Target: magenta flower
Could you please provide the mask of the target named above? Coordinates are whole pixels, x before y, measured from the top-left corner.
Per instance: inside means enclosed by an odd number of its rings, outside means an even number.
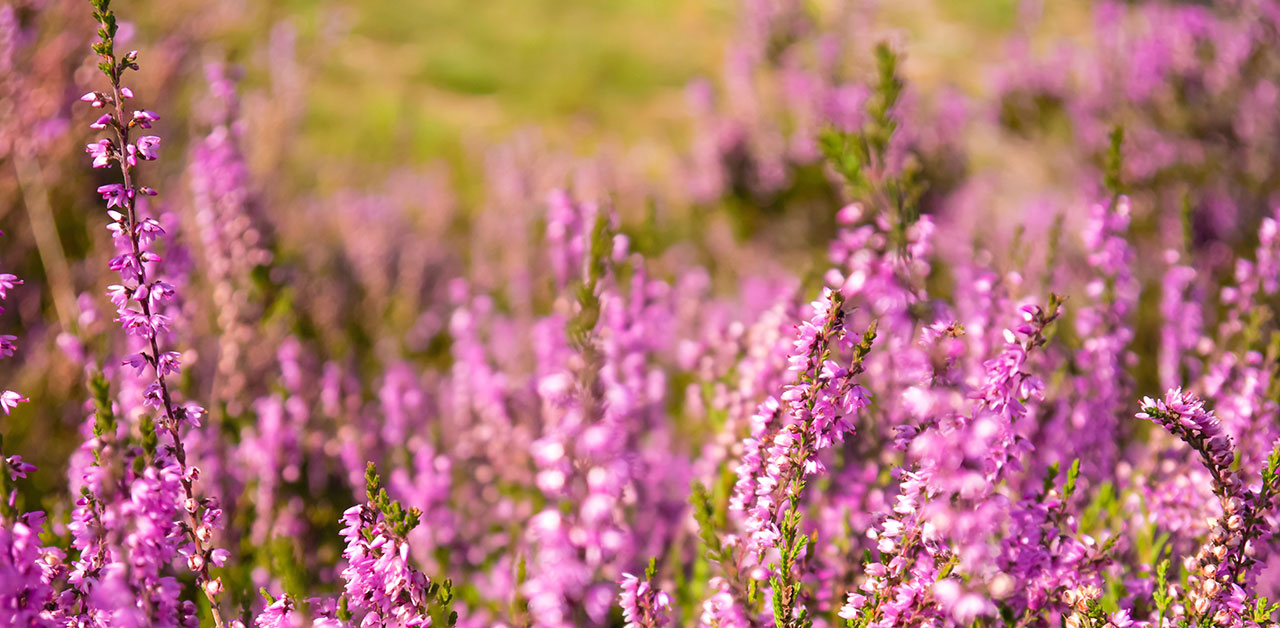
[[[16,454],[4,459],[9,472],[11,480],[24,479],[29,473],[37,470],[36,466],[23,461],[21,455]]]
[[[6,390],[0,394],[0,407],[7,416],[19,403],[28,402],[29,399],[17,392]]]
[[[672,609],[670,596],[665,592],[654,588],[647,579],[642,581],[632,574],[624,573],[620,582],[619,603],[622,609],[626,628],[658,628],[669,624]]]
[[[0,273],[0,300],[7,299],[8,291],[17,286],[22,285],[23,281],[14,275],[7,273]]]
[[[92,164],[93,168],[101,168],[109,165],[113,150],[113,143],[108,139],[103,138],[94,143],[87,145],[86,150],[92,158]]]
[[[158,158],[158,147],[162,139],[156,136],[143,136],[138,139],[136,143],[138,154],[145,160],[153,160]]]
[[[151,128],[151,123],[158,120],[160,117],[153,112],[145,110],[138,110],[133,112],[133,116],[130,124],[131,126],[135,125],[144,128]]]
[[[180,371],[180,354],[176,352],[166,352],[160,355],[158,363],[158,368],[162,375],[178,374]]]
[[[122,184],[106,184],[99,187],[97,190],[107,202],[107,208],[118,207],[124,208],[128,197],[125,188]]]
[[[122,361],[122,365],[126,365],[136,369],[137,375],[141,376],[142,372],[150,363],[148,356],[145,354],[137,353],[131,355]]]

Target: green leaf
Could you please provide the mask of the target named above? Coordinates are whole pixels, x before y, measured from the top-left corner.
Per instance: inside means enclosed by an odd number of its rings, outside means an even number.
[[[1068,473],[1066,483],[1063,492],[1063,501],[1066,502],[1070,500],[1075,492],[1080,471],[1080,461],[1078,458],[1073,461]]]

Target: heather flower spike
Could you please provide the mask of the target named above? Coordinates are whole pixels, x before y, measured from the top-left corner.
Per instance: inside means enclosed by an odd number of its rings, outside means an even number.
[[[1197,453],[1212,479],[1212,489],[1223,511],[1210,528],[1208,540],[1193,557],[1188,557],[1183,566],[1187,573],[1187,596],[1183,603],[1184,614],[1198,622],[1212,621],[1212,625],[1239,625],[1245,618],[1240,598],[1244,593],[1241,586],[1255,561],[1252,545],[1271,531],[1274,503],[1278,489],[1276,472],[1280,459],[1280,442],[1273,453],[1258,488],[1251,490],[1233,467],[1236,459],[1234,439],[1227,433],[1213,412],[1205,409],[1203,400],[1178,388],[1168,391],[1162,399],[1143,398],[1137,417],[1156,423],[1184,442]]]
[[[144,437],[154,430],[168,438],[164,451],[157,454],[159,469],[149,480],[170,485],[164,498],[174,502],[165,506],[176,520],[156,522],[162,526],[176,526],[191,544],[188,565],[207,601],[216,627],[225,626],[220,610],[221,578],[211,574],[211,565],[223,562],[213,545],[212,530],[221,526],[222,512],[215,500],[197,498],[198,468],[189,464],[184,433],[190,423],[188,411],[176,402],[167,376],[177,373],[177,354],[160,349],[171,318],[161,310],[177,297],[170,284],[150,276],[160,258],[152,250],[160,232],[149,218],[142,217],[137,201],[137,155],[146,160],[155,159],[160,137],[143,136],[133,145],[130,133],[135,126],[146,128],[159,119],[152,111],[134,111],[126,124],[122,100],[134,97],[131,89],[121,84],[128,70],[138,70],[136,50],[118,59],[114,47],[119,26],[109,0],[92,0],[100,40],[93,44],[93,50],[101,59],[99,67],[111,86],[107,96],[95,94],[91,104],[104,103],[108,109],[91,127],[110,130],[113,135],[97,145],[109,153],[105,156],[90,150],[97,168],[107,159],[115,159],[119,166],[121,182],[98,187],[110,211],[112,239],[120,253],[108,266],[120,273],[120,284],[110,292],[117,309],[117,318],[126,333],[144,339],[142,352],[126,361],[143,378],[144,365],[152,365],[154,379],[148,382],[142,403],[160,414],[153,428],[149,417],[144,425]],[[136,296],[128,300],[118,298],[126,292]],[[183,504],[196,504],[195,509],[179,508]],[[127,147],[121,156],[117,147]]]
[[[658,628],[669,624],[672,610],[671,597],[663,591],[656,588],[653,582],[656,572],[656,560],[651,558],[643,581],[630,573],[624,573],[619,584],[621,589],[619,602],[621,606],[626,628]]]

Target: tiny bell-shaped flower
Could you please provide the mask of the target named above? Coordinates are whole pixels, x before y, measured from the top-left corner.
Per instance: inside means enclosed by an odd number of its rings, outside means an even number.
[[[108,139],[101,139],[94,143],[86,145],[86,152],[92,157],[92,168],[101,168],[109,165],[113,148],[113,143]]]
[[[222,583],[220,577],[209,581],[206,581],[203,586],[207,594],[212,597],[215,597],[222,592]]]
[[[80,100],[84,102],[90,103],[91,106],[95,108],[102,108],[106,103],[107,97],[100,93],[95,91],[91,91],[81,96]]]
[[[136,142],[137,154],[144,160],[155,160],[158,156],[157,148],[161,142],[161,138],[149,135],[140,137]]]
[[[153,112],[146,110],[138,110],[133,112],[133,117],[130,123],[133,126],[138,126],[142,128],[151,128],[151,123],[158,120],[159,116]]]
[[[29,401],[25,396],[13,391],[5,391],[0,394],[0,407],[6,415],[20,403]]]

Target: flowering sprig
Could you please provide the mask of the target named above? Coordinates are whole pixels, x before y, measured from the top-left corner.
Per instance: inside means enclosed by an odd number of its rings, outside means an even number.
[[[853,432],[853,415],[868,403],[867,391],[854,383],[877,332],[874,321],[862,337],[844,329],[843,295],[826,288],[821,298],[812,303],[813,317],[798,326],[789,361],[789,374],[794,383],[787,385],[780,399],[768,398],[753,421],[752,434],[746,439],[730,508],[745,512],[745,526],[748,536],[739,560],[749,559],[756,565],[752,572],[753,580],[769,580],[773,593],[772,605],[776,624],[790,628],[809,625],[811,620],[800,602],[801,584],[795,568],[810,539],[800,531],[802,517],[800,507],[807,478],[821,472],[824,467],[817,455]],[[852,353],[848,367],[836,362],[833,357],[839,348]],[[776,551],[778,561],[766,569],[764,563]]]
[[[803,373],[801,381],[809,388],[797,394],[795,386],[783,395],[784,400],[791,396],[792,410],[803,422],[798,430],[785,430],[774,442],[787,441],[783,434],[794,432],[795,443],[786,443],[792,448],[788,453],[790,477],[784,493],[787,510],[781,517],[778,565],[771,579],[775,623],[788,628],[800,628],[812,625],[807,610],[800,603],[801,581],[794,571],[811,538],[801,533],[801,498],[806,485],[806,478],[824,469],[817,457],[818,452],[843,439],[844,433],[852,431],[851,414],[868,404],[866,391],[853,383],[853,377],[863,372],[862,364],[876,336],[876,322],[873,321],[856,345],[848,368],[839,367],[829,360],[829,348],[824,348],[812,371]],[[826,332],[844,334],[839,316],[831,314]],[[841,300],[837,297],[831,303],[832,310],[840,310]]]
[[[452,583],[447,580],[442,584],[431,582],[426,575],[409,564],[409,546],[404,537],[418,525],[422,513],[416,508],[405,509],[399,502],[390,498],[373,463],[369,463],[365,473],[367,501],[344,512],[342,536],[347,543],[343,555],[349,563],[341,572],[346,583],[344,601],[367,613],[365,622],[378,621],[379,625],[409,628],[432,626],[454,626],[457,621],[457,613],[450,608],[453,600]]]
[[[113,137],[101,139],[87,147],[95,168],[118,164],[123,182],[98,187],[112,221],[108,227],[121,254],[110,260],[109,268],[120,273],[122,283],[109,287],[108,295],[117,308],[118,319],[127,334],[142,339],[145,348],[124,361],[141,375],[149,365],[155,376],[144,392],[143,405],[162,412],[157,428],[169,436],[168,453],[173,456],[181,489],[179,496],[180,511],[186,513],[180,525],[193,548],[186,552],[188,567],[197,575],[197,583],[208,600],[216,627],[224,626],[217,599],[222,590],[222,580],[210,575],[210,565],[222,563],[225,554],[212,548],[213,529],[219,526],[221,510],[211,498],[197,499],[195,484],[199,477],[199,469],[188,465],[182,434],[184,424],[198,427],[203,408],[175,404],[166,377],[180,372],[179,354],[161,349],[160,335],[169,330],[170,318],[159,309],[176,298],[175,287],[161,279],[148,279],[148,267],[161,259],[149,247],[165,233],[157,220],[138,216],[138,195],[155,196],[155,189],[137,185],[133,170],[140,160],[156,160],[160,137],[145,135],[131,142],[133,129],[149,129],[160,117],[148,110],[135,110],[126,118],[123,100],[134,98],[133,90],[121,83],[126,71],[138,69],[136,50],[117,59],[114,48],[118,25],[109,0],[91,0],[100,29],[92,50],[102,59],[98,67],[110,82],[110,92],[91,91],[80,98],[94,107],[107,110],[89,127],[100,130],[110,129]],[[144,420],[144,433],[155,431]]]
[[[1266,520],[1278,489],[1277,468],[1280,463],[1280,446],[1273,452],[1264,471],[1261,486],[1255,491],[1248,489],[1233,466],[1236,456],[1234,441],[1225,431],[1214,413],[1205,409],[1203,400],[1178,388],[1168,391],[1163,399],[1143,398],[1137,418],[1149,420],[1161,426],[1187,444],[1198,453],[1212,480],[1212,489],[1222,509],[1222,515],[1214,521],[1207,539],[1195,556],[1186,558],[1183,566],[1187,573],[1187,591],[1182,610],[1200,625],[1226,625],[1240,620],[1246,595],[1240,582],[1255,561],[1251,544],[1271,527]]]
[[[619,584],[621,588],[619,600],[625,622],[625,628],[658,628],[670,624],[671,597],[653,584],[656,571],[656,561],[651,559],[645,573],[645,578],[641,580],[632,574],[625,572]]]

